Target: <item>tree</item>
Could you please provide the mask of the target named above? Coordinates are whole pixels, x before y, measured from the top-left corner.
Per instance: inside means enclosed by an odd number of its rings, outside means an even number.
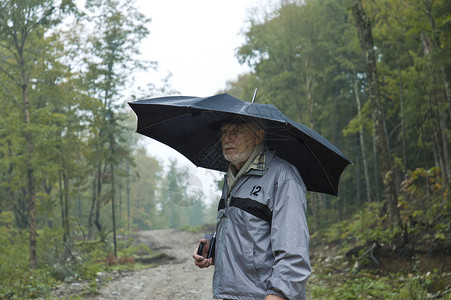
[[[441,38],[445,38],[443,30],[438,29],[436,24],[437,20],[449,17],[450,9],[449,4],[441,3],[439,0],[435,5],[434,1],[423,1],[421,9],[424,13],[424,17],[428,22],[424,29],[420,34],[421,41],[426,65],[426,69],[429,79],[429,89],[426,91],[428,96],[427,100],[428,104],[428,110],[431,115],[433,135],[436,155],[441,172],[443,182],[448,184],[451,174],[449,159],[449,145],[447,132],[447,120],[451,115],[449,115],[451,102],[451,92],[449,87],[447,70],[446,69],[446,59],[443,59],[444,55],[448,56],[449,47],[442,47],[442,43]]]
[[[182,226],[187,224],[186,211],[183,209],[187,206],[185,201],[187,200],[186,195],[186,187],[187,170],[179,169],[176,160],[171,160],[168,172],[162,182],[161,190],[159,199],[160,203],[160,215],[162,224],[167,228],[181,228]]]
[[[131,229],[147,230],[161,227],[159,225],[157,201],[157,190],[161,180],[162,172],[162,167],[156,159],[146,154],[146,150],[143,148],[139,148],[134,151],[133,156],[136,164],[130,168],[130,175],[131,179],[130,186],[130,203],[127,204],[129,212],[128,214]]]
[[[360,94],[360,90],[358,86],[356,73],[354,71],[354,91],[357,107],[357,116],[359,120],[358,130],[359,134],[359,143],[361,151],[363,166],[365,180],[366,190],[366,197],[368,202],[372,201],[371,200],[371,196],[370,181],[368,171],[367,155],[366,154],[364,138],[364,128],[362,120],[362,115],[361,102],[359,94]]]
[[[251,21],[252,25],[246,33],[246,42],[237,52],[240,62],[249,64],[254,70],[252,85],[259,88],[259,101],[274,104],[291,118],[306,125],[320,133],[339,147],[344,144],[341,133],[344,127],[352,117],[356,109],[350,93],[354,87],[350,76],[352,64],[359,65],[359,59],[355,59],[355,50],[349,46],[355,33],[353,26],[346,21],[348,1],[307,1],[301,4],[295,1],[288,1],[265,18],[263,22]],[[329,198],[312,194],[309,200],[311,209],[315,217],[315,224],[319,223],[319,215],[329,203]],[[336,203],[341,205],[344,200]],[[355,67],[360,70],[361,66]]]
[[[138,43],[149,34],[146,24],[150,21],[133,6],[133,1],[99,0],[87,1],[86,6],[89,11],[88,19],[94,23],[95,30],[89,38],[87,44],[92,50],[89,55],[85,57],[85,63],[88,71],[84,74],[83,79],[92,95],[99,99],[101,104],[94,116],[91,139],[94,150],[90,158],[94,167],[92,179],[92,201],[88,224],[91,232],[94,224],[101,233],[103,229],[100,220],[100,210],[103,202],[107,202],[114,198],[115,170],[114,165],[121,164],[128,155],[117,139],[124,129],[119,121],[125,116],[118,112],[118,100],[122,95],[122,90],[127,84],[130,73],[147,65],[136,59],[134,55],[139,54]],[[103,183],[109,183],[110,191],[103,192]]]
[[[30,266],[33,270],[37,267],[36,238],[36,167],[34,163],[35,153],[35,139],[32,128],[33,121],[32,103],[33,99],[30,94],[34,78],[39,77],[35,72],[35,65],[41,55],[45,54],[45,33],[60,22],[64,16],[74,7],[72,1],[65,1],[61,3],[57,1],[11,1],[3,1],[0,5],[0,47],[8,59],[1,61],[0,70],[6,77],[11,84],[1,83],[2,87],[6,90],[12,100],[22,109],[23,117],[23,134],[26,141],[25,168],[25,173],[27,180],[27,193],[29,212],[30,244]],[[30,47],[32,43],[35,47]]]
[[[366,57],[367,63],[367,77],[369,88],[369,96],[372,106],[372,115],[377,143],[382,175],[384,179],[385,195],[389,211],[391,221],[402,226],[398,208],[398,202],[392,167],[389,145],[386,133],[384,112],[380,96],[376,62],[376,57],[374,49],[374,42],[370,22],[363,8],[361,0],[356,0],[352,7],[352,13],[355,20],[361,47]]]

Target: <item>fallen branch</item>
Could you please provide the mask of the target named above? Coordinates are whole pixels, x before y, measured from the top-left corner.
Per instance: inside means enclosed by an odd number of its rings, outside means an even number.
[[[359,272],[364,265],[363,259],[368,256],[370,259],[374,261],[379,268],[380,268],[380,264],[378,260],[375,258],[374,253],[374,249],[376,249],[378,245],[374,242],[371,247],[362,254],[357,257],[357,255],[356,255],[354,256],[358,259],[357,260],[353,268],[354,273],[355,272]],[[348,251],[347,255],[352,255],[352,252],[354,252],[354,254],[357,254],[356,251]],[[361,250],[363,250],[363,247],[357,247]]]
[[[380,264],[376,258],[374,257],[373,252],[377,245],[375,244],[377,243],[373,243],[372,247],[363,255],[365,255],[369,253],[370,258],[379,266],[380,266]]]

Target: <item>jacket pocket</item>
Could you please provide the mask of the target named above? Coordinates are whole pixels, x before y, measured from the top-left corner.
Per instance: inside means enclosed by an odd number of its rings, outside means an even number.
[[[246,260],[246,264],[248,272],[247,273],[249,276],[251,280],[255,282],[260,281],[260,277],[256,267],[256,263],[255,258],[256,258],[255,253],[255,247],[254,243],[250,242],[249,243],[248,248],[245,255]]]

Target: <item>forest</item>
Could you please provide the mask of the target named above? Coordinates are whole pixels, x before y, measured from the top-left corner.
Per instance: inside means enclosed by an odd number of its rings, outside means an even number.
[[[335,272],[319,270],[312,288],[314,299],[354,299],[362,295],[369,299],[402,299],[451,298],[451,199],[450,192],[451,46],[451,3],[447,0],[286,0],[267,10],[257,7],[244,30],[245,43],[236,50],[236,59],[253,70],[227,83],[223,91],[247,101],[258,87],[257,102],[273,104],[291,118],[313,129],[336,145],[354,163],[341,175],[338,198],[313,192],[308,195],[308,221],[314,250],[335,244],[340,254],[355,261],[355,268],[337,273],[344,279],[339,285],[326,287],[316,283],[327,279]],[[148,37],[151,19],[136,8],[133,1],[113,0],[87,0],[83,7],[73,0],[7,0],[0,3],[0,293],[13,300],[48,297],[54,285],[69,280],[91,280],[98,270],[104,270],[103,259],[132,255],[115,237],[134,231],[168,228],[195,228],[215,222],[216,194],[190,190],[189,169],[172,160],[168,166],[154,157],[135,132],[136,119],[126,102],[177,93],[166,80],[131,89],[138,70],[154,70],[157,62],[139,60],[139,43]],[[383,270],[382,259],[387,256],[406,257],[404,274]],[[428,269],[420,259],[424,255],[438,257],[438,263]]]

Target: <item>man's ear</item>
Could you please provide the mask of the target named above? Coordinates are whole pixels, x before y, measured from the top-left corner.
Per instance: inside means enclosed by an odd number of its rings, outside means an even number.
[[[260,145],[264,140],[265,135],[265,131],[263,129],[259,129],[256,131],[255,144],[256,145]]]

